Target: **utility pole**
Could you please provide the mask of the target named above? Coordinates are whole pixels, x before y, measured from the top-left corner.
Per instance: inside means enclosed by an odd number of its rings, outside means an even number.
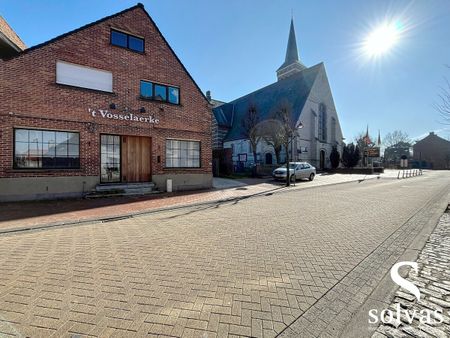
[[[290,185],[290,175],[289,158],[289,150],[288,146],[289,144],[289,140],[288,143],[286,145],[286,186],[289,187]],[[290,136],[289,137],[290,139]]]

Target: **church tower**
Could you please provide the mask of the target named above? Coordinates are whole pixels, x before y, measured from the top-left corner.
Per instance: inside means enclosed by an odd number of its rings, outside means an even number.
[[[283,79],[299,72],[306,68],[307,68],[304,64],[299,61],[295,32],[293,18],[291,20],[289,37],[288,42],[286,53],[285,61],[280,67],[277,71],[278,81]]]

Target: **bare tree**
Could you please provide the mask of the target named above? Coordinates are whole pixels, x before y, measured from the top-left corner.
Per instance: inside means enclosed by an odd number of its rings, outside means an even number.
[[[269,119],[260,124],[259,131],[260,134],[266,143],[273,148],[274,152],[275,152],[276,162],[278,165],[280,162],[280,155],[284,144],[283,141],[283,129],[281,126],[279,121],[274,119]]]
[[[258,130],[258,126],[260,118],[255,105],[251,103],[244,118],[242,121],[242,126],[244,131],[244,135],[248,138],[251,146],[251,150],[253,154],[254,159],[254,163],[256,164],[257,156],[257,146],[261,139],[261,135]]]
[[[393,147],[399,144],[411,144],[412,141],[407,133],[400,130],[396,130],[394,131],[389,133],[385,135],[383,142],[386,148],[391,147]]]
[[[297,122],[294,118],[291,106],[286,102],[282,102],[277,110],[274,115],[274,119],[279,122],[279,127],[280,139],[286,152],[286,170],[287,168],[286,185],[288,186],[290,185],[289,150],[289,146],[292,142],[294,134],[297,128]]]
[[[445,78],[445,85],[440,88],[440,92],[438,93],[439,99],[437,103],[434,103],[434,107],[440,115],[442,120],[441,123],[446,125],[450,125],[450,83],[448,79],[449,78]],[[450,69],[450,66],[445,66]]]

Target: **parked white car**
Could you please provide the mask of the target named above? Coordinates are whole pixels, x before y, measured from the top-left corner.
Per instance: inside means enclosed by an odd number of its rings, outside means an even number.
[[[311,181],[313,180],[316,174],[316,168],[310,164],[306,162],[289,162],[289,172],[290,178],[292,182],[298,179],[308,179]],[[286,176],[287,172],[286,165],[278,168],[273,171],[272,175],[274,179],[279,180],[286,180]]]

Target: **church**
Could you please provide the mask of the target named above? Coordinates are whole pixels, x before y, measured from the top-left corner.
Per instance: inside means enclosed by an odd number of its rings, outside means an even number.
[[[284,106],[290,110],[295,124],[294,136],[289,149],[289,161],[307,161],[319,169],[325,169],[330,167],[330,154],[334,146],[342,155],[343,137],[332,93],[323,62],[307,67],[299,58],[293,19],[291,19],[285,62],[276,70],[277,78],[276,82],[227,103],[214,100],[209,100],[213,107],[213,149],[218,150],[222,149],[227,154],[226,159],[232,162],[232,168],[236,171],[250,167],[257,163],[262,165],[273,166],[286,162],[286,151],[276,152],[272,143],[262,137],[257,144],[256,159],[243,124],[250,108],[256,110],[258,117],[258,121],[263,122],[272,119],[279,109]]]

